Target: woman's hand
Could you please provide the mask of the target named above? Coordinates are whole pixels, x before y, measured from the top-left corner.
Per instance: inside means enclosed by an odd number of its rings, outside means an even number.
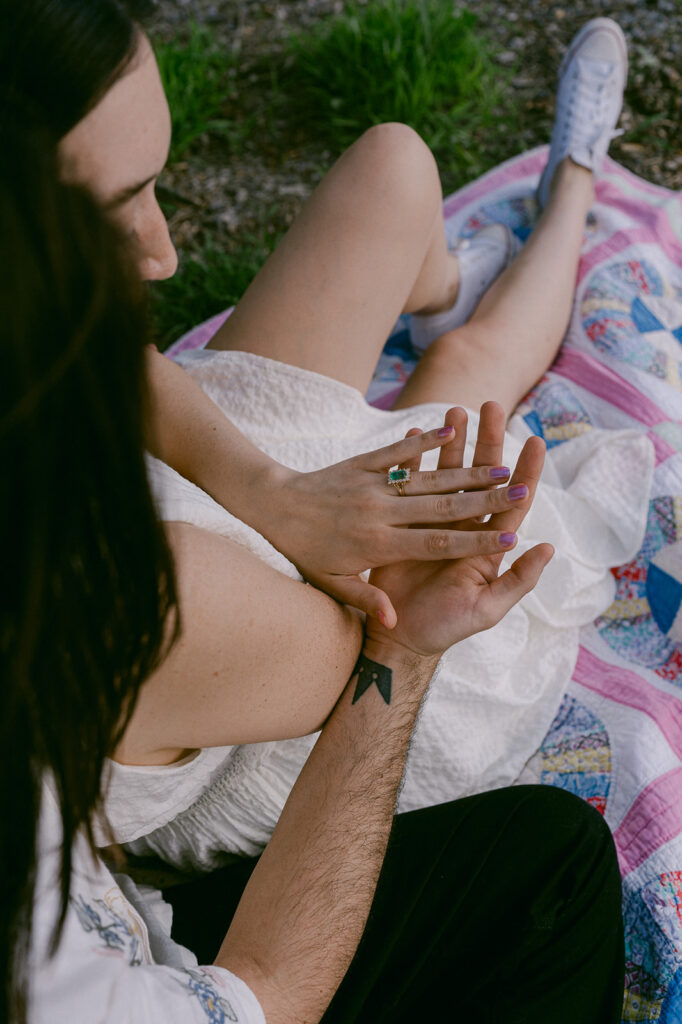
[[[146,350],[151,397],[147,441],[150,452],[211,495],[220,504],[261,533],[297,566],[305,578],[337,599],[393,624],[396,614],[386,593],[357,575],[367,569],[408,559],[432,560],[500,550],[499,537],[479,528],[454,534],[444,525],[510,507],[508,491],[490,488],[507,480],[506,471],[494,461],[478,461],[474,469],[463,469],[456,455],[436,472],[420,474],[418,467],[422,452],[439,447],[456,453],[464,444],[465,433],[458,418],[463,411],[451,410],[445,424],[455,428],[439,437],[436,430],[312,473],[299,473],[281,466],[246,439],[185,371],[153,349]],[[385,481],[387,470],[398,463],[417,467],[403,497]]]
[[[437,563],[416,560],[377,569],[370,576],[371,583],[388,595],[397,614],[397,624],[391,630],[375,618],[369,618],[366,625],[367,649],[378,662],[388,654],[437,658],[452,644],[494,625],[536,584],[553,551],[550,544],[539,544],[524,554],[502,575],[498,576],[502,553],[472,554]],[[494,535],[504,532],[514,535],[530,507],[543,466],[545,446],[541,439],[533,436],[524,445],[511,481],[512,486],[527,486],[527,497],[513,507],[497,512],[485,523],[473,522],[454,524],[452,533],[488,531]],[[500,455],[504,434],[504,417],[497,403],[486,403],[482,410],[475,461]],[[441,469],[449,468],[461,458],[462,443],[459,449],[443,449],[440,461]],[[464,411],[459,410],[447,415],[460,417]]]
[[[460,408],[449,412],[444,428],[410,436],[392,445],[315,472],[301,473],[284,470],[273,493],[267,521],[258,528],[294,562],[307,580],[334,597],[392,625],[397,617],[390,599],[375,578],[368,583],[358,576],[363,570],[410,560],[425,562],[475,555],[500,555],[511,545],[504,529],[494,530],[474,520],[510,508],[524,498],[526,493],[496,486],[508,480],[509,470],[492,462],[465,469],[461,464],[466,435],[466,414]],[[403,497],[387,481],[387,470],[395,465],[410,466],[412,474]],[[419,472],[422,453],[440,447],[442,464],[437,471]],[[452,522],[467,523],[467,530],[452,531]],[[501,458],[501,441],[494,451]],[[442,456],[452,449],[449,460]]]

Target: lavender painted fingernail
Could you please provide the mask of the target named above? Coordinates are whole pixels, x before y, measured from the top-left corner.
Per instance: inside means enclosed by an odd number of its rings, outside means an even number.
[[[495,479],[505,479],[509,476],[510,472],[509,468],[504,466],[495,467],[489,470],[489,474],[490,478]]]
[[[515,485],[517,486],[510,487],[507,492],[508,499],[511,501],[516,501],[521,500],[528,495],[528,489],[526,485]]]
[[[444,426],[437,431],[437,435],[440,437],[445,437],[450,435],[454,431],[454,427],[450,426]]]
[[[504,532],[499,535],[499,541],[500,545],[504,547],[508,547],[512,546],[515,542],[517,538],[516,533],[510,533]]]

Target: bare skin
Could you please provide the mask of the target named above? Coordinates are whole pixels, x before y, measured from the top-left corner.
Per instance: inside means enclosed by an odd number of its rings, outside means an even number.
[[[140,763],[166,763],[197,747],[301,734],[322,724],[342,692],[361,644],[357,621],[331,612],[324,595],[283,578],[254,561],[249,569],[228,541],[175,524],[169,535],[179,558],[185,632],[183,642],[148,684],[118,757]],[[432,246],[441,195],[428,152],[411,130],[391,126],[364,137],[321,185],[311,207],[259,275],[213,344],[250,349],[321,372],[337,371],[346,382],[365,389],[387,330],[401,309],[409,308],[422,265],[412,252],[398,268],[398,240],[390,238],[391,274],[382,272],[380,231],[396,220],[388,214],[397,202],[405,212],[413,196],[425,248]],[[421,360],[419,375],[399,404],[445,400],[445,394],[462,396],[473,405],[481,394],[496,394],[502,401],[483,406],[474,466],[489,467],[501,463],[504,422],[522,395],[546,369],[559,346],[567,323],[585,216],[593,193],[590,173],[567,162],[558,173],[550,203],[523,255],[497,280],[468,325],[437,340]],[[356,261],[325,263],[329,233],[338,238],[337,252],[351,216],[341,200],[348,195],[361,205],[358,224],[367,218],[365,244],[355,243]],[[357,360],[337,361],[342,338],[333,336],[339,315],[364,282],[364,297],[359,299],[358,333],[342,331],[357,347]],[[262,578],[263,610],[244,620],[240,597],[224,580],[234,578],[236,564],[254,580]],[[441,450],[440,471],[461,472],[466,426],[464,410],[453,407],[445,421],[455,428],[455,438]],[[257,672],[250,673],[254,650],[278,670],[265,696]],[[351,188],[365,144],[373,151],[368,175],[369,201],[358,187]],[[549,262],[541,307],[528,312],[528,296],[537,296],[536,277]],[[405,166],[401,184],[381,173],[382,160],[396,172],[396,147],[402,150]],[[472,520],[490,510],[481,506],[466,510],[471,518],[452,534],[479,536]],[[320,276],[318,302],[303,304],[302,296],[317,268]],[[329,651],[323,682],[314,668],[321,652],[318,642]],[[394,190],[384,211],[380,199],[391,184]],[[485,493],[500,501],[502,489],[477,493],[480,502]],[[273,335],[270,315],[286,327]],[[418,471],[418,455],[401,461]],[[378,281],[370,277],[370,267],[378,267]],[[274,354],[261,340],[273,339]],[[415,167],[405,157],[406,150],[415,156]],[[401,269],[402,296],[395,286]],[[431,521],[438,515],[432,504],[428,511]],[[270,629],[270,615],[274,615],[278,626]],[[411,251],[408,236],[401,247]],[[373,327],[360,331],[366,319]],[[283,636],[292,646],[282,648]]]
[[[199,748],[285,738],[309,733],[322,726],[344,689],[362,646],[362,628],[358,617],[317,590],[283,576],[229,540],[178,522],[167,527],[177,564],[183,627],[182,638],[142,690],[132,719],[115,757],[125,764],[168,764]],[[534,437],[527,442],[512,482],[524,492],[520,500],[507,501],[504,488],[468,492],[457,521],[449,524],[454,545],[471,539],[470,555],[449,560],[445,551],[429,571],[429,560],[415,559],[401,565],[421,566],[424,586],[440,575],[443,565],[459,566],[464,579],[470,579],[470,566],[499,566],[501,545],[488,548],[477,539],[486,534],[503,536],[522,521],[530,505],[544,461],[544,443]],[[482,407],[473,469],[501,458],[504,439],[505,416],[499,404],[490,402]],[[467,420],[465,410],[454,407],[446,417],[456,429],[456,440],[441,451],[441,469],[465,477],[473,471],[462,468]],[[476,519],[491,512],[494,519],[482,526]],[[395,630],[396,643],[405,626],[398,620]]]
[[[393,628],[398,616],[384,591],[359,579],[359,570],[408,558],[438,559],[501,552],[500,534],[481,528],[480,517],[511,505],[505,489],[490,489],[487,474],[501,459],[499,428],[524,393],[546,369],[559,346],[569,313],[584,217],[592,197],[592,178],[585,170],[566,163],[557,176],[551,201],[526,249],[484,298],[470,323],[438,340],[427,352],[397,404],[402,408],[429,401],[458,402],[473,408],[494,397],[482,418],[474,474],[460,465],[466,421],[456,408],[446,418],[454,432],[435,443],[443,448],[440,475],[418,473],[419,457],[428,440],[421,438],[386,464],[341,464],[330,477],[271,468],[184,373],[150,352],[149,370],[157,411],[150,447],[288,553],[306,577],[342,601],[353,603]],[[401,311],[436,312],[452,305],[459,285],[458,259],[447,251],[442,216],[442,194],[434,159],[420,138],[408,127],[392,123],[369,130],[331,169],[276,252],[268,260],[210,347],[249,351],[321,373],[365,391],[387,334]],[[280,576],[230,542],[183,524],[168,524],[169,537],[179,565],[183,640],[147,686],[117,757],[135,763],[167,763],[198,747],[303,734],[320,726],[343,690],[360,647],[359,621],[318,591]],[[142,277],[161,278],[173,273],[177,261],[153,188],[167,156],[170,126],[167,106],[150,46],[143,36],[135,62],[98,105],[60,143],[64,177],[87,184],[129,232]],[[345,514],[350,518],[337,536],[351,539],[353,522],[382,524],[385,542],[375,526],[361,544],[336,545],[337,564],[325,567],[321,559]],[[383,473],[398,460],[417,471],[406,491],[409,502],[386,490]],[[440,530],[404,529],[417,523],[441,524]],[[467,523],[465,530],[444,530],[453,520]]]
[[[447,309],[458,289],[457,259],[447,251],[442,212],[442,193],[435,161],[428,148],[413,130],[402,124],[384,124],[369,130],[345,152],[324,178],[277,249],[267,261],[238,304],[236,309],[209,344],[210,348],[252,352],[323,374],[366,392],[383,343],[401,312]]]
[[[177,254],[169,236],[168,227],[155,195],[155,183],[167,160],[171,134],[170,115],[157,65],[146,37],[141,34],[138,51],[126,74],[119,78],[98,103],[60,142],[59,153],[63,179],[86,185],[130,237],[133,257],[138,264],[140,275],[144,280],[162,280],[173,275],[177,267]]]
[[[374,325],[373,337],[367,329],[357,343],[361,362],[363,344],[372,352],[351,382],[347,365],[343,372],[345,381],[365,388],[388,323],[409,303],[418,262],[413,258],[402,279],[405,292],[402,297],[394,289],[395,274],[383,275],[379,239],[383,215],[392,226],[394,218],[380,208],[385,177],[378,166],[369,174],[370,200],[337,178],[357,174],[352,162],[362,156],[362,139],[345,163],[341,160],[331,173],[337,180],[320,186],[312,212],[292,229],[287,245],[271,258],[214,344],[246,347],[251,337],[259,354],[270,354],[261,338],[273,338],[269,312],[273,306],[282,328],[273,342],[277,357],[321,372],[334,370],[341,338],[334,338],[336,316],[365,279],[365,297],[358,302]],[[465,396],[473,405],[481,395],[495,393],[502,401],[483,405],[474,466],[493,466],[501,462],[504,423],[520,398],[548,366],[558,348],[568,320],[584,220],[592,195],[592,175],[567,161],[560,169],[549,204],[523,254],[500,278],[484,298],[470,323],[440,339],[427,351],[399,404],[445,400],[446,394]],[[188,695],[181,680],[190,671],[195,686],[221,662],[221,654],[211,646],[211,636],[233,637],[230,659],[235,682],[222,692],[245,688],[245,674],[235,653],[246,634],[231,627],[230,597],[222,580],[231,573],[233,555],[226,540],[204,537],[200,543],[211,548],[210,576],[203,574],[201,599],[182,598],[186,624],[185,663],[173,676],[179,689],[177,755],[209,734],[215,742],[237,742],[234,695],[230,695],[230,731],[221,734],[213,713],[218,694],[207,704],[206,723],[199,720],[193,693]],[[351,664],[360,647],[355,624],[339,618],[323,626],[323,595],[304,607],[301,591],[287,581],[294,653],[278,658],[276,686],[270,696],[274,718],[303,733],[311,719],[290,706],[286,693],[300,694],[301,664],[308,642],[325,630],[330,650],[348,650]],[[390,197],[405,210],[414,191],[416,207],[424,209],[429,180],[420,179],[418,171],[432,172],[422,144],[412,132],[392,127],[388,132],[375,132],[370,146],[384,146],[385,163],[395,171],[396,145],[415,151],[417,168],[408,168],[403,182],[404,194]],[[348,195],[362,207],[357,221],[367,218],[365,245],[356,244],[361,273],[352,261],[346,276],[333,255],[334,273],[324,263],[328,245],[321,246],[321,236],[329,232],[341,239],[350,216],[342,201]],[[315,713],[322,722],[345,686],[347,661],[339,660],[339,672],[309,685]],[[467,417],[461,408],[452,408],[445,421],[455,428],[455,439],[441,450],[440,471],[461,472]],[[147,687],[147,700],[167,719],[168,707],[164,700],[174,654]],[[277,655],[265,621],[252,620],[244,655],[253,646]],[[188,580],[197,576],[198,539],[193,539],[191,528],[186,528],[181,575]],[[318,268],[321,293],[330,303],[310,303],[297,318],[298,301]],[[127,744],[135,736],[142,747],[158,730],[134,718]],[[316,237],[321,248],[317,259],[307,257],[307,242],[314,250]],[[198,726],[190,735],[185,728],[186,715]],[[423,236],[427,245],[434,227],[424,224]],[[209,600],[214,585],[223,596],[219,602]],[[419,457],[402,461],[418,472]],[[440,193],[432,180],[434,206],[440,204]],[[379,267],[378,280],[369,280],[371,266]],[[453,535],[472,530],[470,519]],[[389,251],[396,262],[397,241],[393,239]],[[481,507],[468,511],[472,518],[487,511]],[[316,234],[316,215],[321,217],[324,227]],[[540,291],[541,306],[528,307]],[[268,584],[277,593],[276,572]],[[487,492],[499,501],[504,490]],[[382,321],[382,300],[390,308]],[[339,223],[324,220],[333,213]],[[536,288],[539,273],[545,287]]]
[[[300,473],[280,465],[251,444],[184,371],[151,348],[147,352],[148,374],[153,402],[147,441],[150,451],[207,492],[232,513],[253,526],[296,565],[306,579],[339,600],[392,623],[396,616],[387,595],[358,576],[365,570],[412,555],[419,538],[407,535],[402,526],[433,521],[413,496],[446,493],[450,485],[448,476],[416,478],[409,501],[400,505],[400,520],[396,522],[396,503],[386,501],[385,470],[398,461],[398,456],[387,452],[385,464],[378,465],[372,454],[312,473]],[[170,118],[155,59],[147,38],[141,34],[135,58],[98,104],[61,141],[59,151],[63,178],[87,186],[130,237],[131,251],[143,279],[161,279],[173,274],[178,260],[153,188],[167,157],[170,140]],[[435,310],[449,304],[457,291],[458,261],[446,252],[442,221],[437,211],[436,194],[431,190],[428,232],[433,235],[420,257],[422,266],[411,269],[413,301]],[[443,529],[430,526],[430,547],[417,549],[439,558],[439,543],[446,543]],[[362,145],[363,153],[374,139],[371,134]],[[437,445],[448,443],[448,437],[438,439]],[[421,143],[422,163],[427,152]],[[434,180],[433,159],[428,155]],[[333,288],[323,303],[327,307]]]
[[[569,321],[586,216],[594,198],[594,184],[591,172],[567,159],[557,169],[549,201],[536,226],[520,253],[487,291],[468,323],[444,335],[428,348],[396,403],[396,408],[406,408],[425,401],[451,401],[445,395],[456,395],[458,401],[470,408],[476,408],[484,401],[492,398],[501,403],[507,417],[548,368],[556,355]]]
[[[234,312],[209,344],[210,348],[254,352],[343,381],[365,393],[387,336],[400,312],[422,312],[430,306],[431,280],[446,281],[453,256],[447,252],[442,217],[442,193],[435,162],[424,142],[408,126],[388,124],[369,130],[334,165],[282,242],[250,286]],[[568,323],[585,219],[594,195],[592,173],[568,160],[560,164],[549,203],[521,253],[489,289],[468,324],[443,336],[426,350],[395,406],[399,409],[434,401],[459,404],[476,409],[487,399],[500,402],[507,416],[551,364]]]

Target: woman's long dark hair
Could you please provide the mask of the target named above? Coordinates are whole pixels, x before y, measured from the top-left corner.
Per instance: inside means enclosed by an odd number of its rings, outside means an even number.
[[[154,0],[0,0],[0,86],[7,97],[14,101],[12,111],[17,109],[17,102],[32,109],[32,115],[39,120],[59,139],[78,123],[87,112],[93,108],[133,59],[136,51],[139,26],[149,19],[154,10]]]
[[[36,868],[36,840],[43,781],[49,772],[56,785],[62,820],[61,916],[56,924],[55,945],[67,909],[73,839],[82,827],[92,844],[90,819],[99,802],[102,764],[124,730],[143,681],[159,663],[176,633],[177,612],[172,562],[148,489],[143,452],[143,423],[147,402],[144,372],[145,319],[140,285],[131,278],[121,240],[86,193],[57,184],[53,147],[25,130],[20,138],[4,135],[0,172],[0,468],[3,482],[0,521],[2,580],[0,595],[0,955],[4,974],[0,994],[0,1020],[25,1021],[27,1013],[27,968]]]

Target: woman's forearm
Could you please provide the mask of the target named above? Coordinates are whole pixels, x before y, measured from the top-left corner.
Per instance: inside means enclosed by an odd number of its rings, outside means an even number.
[[[416,657],[410,662],[393,662],[390,689],[381,691],[372,682],[364,692],[354,677],[328,721],[289,798],[271,840],[247,886],[216,962],[243,978],[258,996],[269,1024],[309,1024],[319,1021],[349,966],[365,926],[386,849],[407,748],[422,696],[436,664]]]
[[[342,603],[351,605],[391,626],[395,624],[395,611],[385,594],[359,577],[365,570],[410,559],[458,558],[475,552],[499,553],[501,538],[482,527],[480,532],[450,529],[453,522],[466,521],[510,506],[508,490],[490,486],[509,471],[497,466],[495,479],[487,465],[464,470],[460,465],[466,436],[466,415],[463,410],[450,409],[448,424],[314,471],[300,472],[277,463],[251,443],[183,369],[150,347],[147,357],[151,397],[147,444],[151,452],[213,497],[218,503],[262,535],[297,567],[303,578]],[[395,465],[419,466],[422,454],[446,446],[456,440],[455,455],[434,473],[415,472],[408,485],[414,492],[397,499],[395,489],[387,485],[386,470]]]
[[[291,472],[269,457],[249,441],[230,421],[221,410],[180,366],[151,347],[147,349],[147,368],[151,399],[151,406],[147,434],[147,446],[150,452],[209,494],[232,513],[250,524],[260,526],[251,521],[258,507],[263,504],[258,498],[264,490],[273,488]]]

